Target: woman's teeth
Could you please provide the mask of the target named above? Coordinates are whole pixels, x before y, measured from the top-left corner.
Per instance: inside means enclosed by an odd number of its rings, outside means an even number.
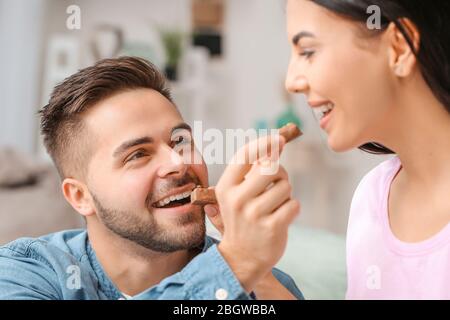
[[[187,192],[186,192],[171,196],[165,198],[157,202],[156,205],[158,207],[163,207],[167,205],[171,202],[184,199],[190,197],[191,193],[191,191]]]
[[[317,118],[320,119],[324,117],[327,114],[334,108],[334,104],[332,103],[328,103],[321,106],[313,108],[313,110]]]

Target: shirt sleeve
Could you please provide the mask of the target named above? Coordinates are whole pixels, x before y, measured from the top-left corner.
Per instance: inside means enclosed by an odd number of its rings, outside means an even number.
[[[296,299],[300,300],[304,300],[305,299],[302,293],[298,287],[297,286],[294,280],[287,274],[276,268],[273,268],[272,273],[283,286],[290,291],[292,295],[296,297]]]
[[[59,299],[59,291],[55,283],[57,284],[56,275],[48,265],[41,261],[27,257],[9,248],[0,248],[0,300],[54,300]]]
[[[180,272],[163,280],[161,283],[138,295],[133,297],[133,299],[141,300],[146,299],[203,300],[252,300],[252,296],[247,293],[238,280],[231,269],[218,250],[216,243],[205,252],[197,256]]]

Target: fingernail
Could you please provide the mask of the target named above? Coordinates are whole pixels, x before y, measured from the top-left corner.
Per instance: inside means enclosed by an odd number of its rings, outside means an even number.
[[[270,167],[271,165],[271,160],[267,158],[263,159],[262,158],[259,162],[260,166],[265,167]]]
[[[218,210],[213,206],[205,206],[204,211],[205,209],[205,213],[209,216],[213,217],[218,214]]]

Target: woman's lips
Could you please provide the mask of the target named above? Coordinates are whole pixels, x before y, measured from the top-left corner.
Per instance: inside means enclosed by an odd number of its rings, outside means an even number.
[[[334,110],[335,109],[331,110],[323,116],[320,120],[320,127],[324,130],[325,130],[330,120],[332,114]]]
[[[309,104],[313,110],[313,112],[316,118],[319,122],[322,129],[326,128],[329,122],[331,115],[334,110],[335,106],[331,101],[308,101]]]

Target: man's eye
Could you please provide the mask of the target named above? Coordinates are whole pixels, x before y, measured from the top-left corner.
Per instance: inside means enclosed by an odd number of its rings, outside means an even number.
[[[132,154],[126,161],[127,162],[136,160],[143,157],[147,155],[147,153],[141,150],[139,151],[138,151]]]
[[[187,137],[181,136],[177,137],[172,141],[176,144],[176,145],[190,143],[191,141],[191,139]]]

